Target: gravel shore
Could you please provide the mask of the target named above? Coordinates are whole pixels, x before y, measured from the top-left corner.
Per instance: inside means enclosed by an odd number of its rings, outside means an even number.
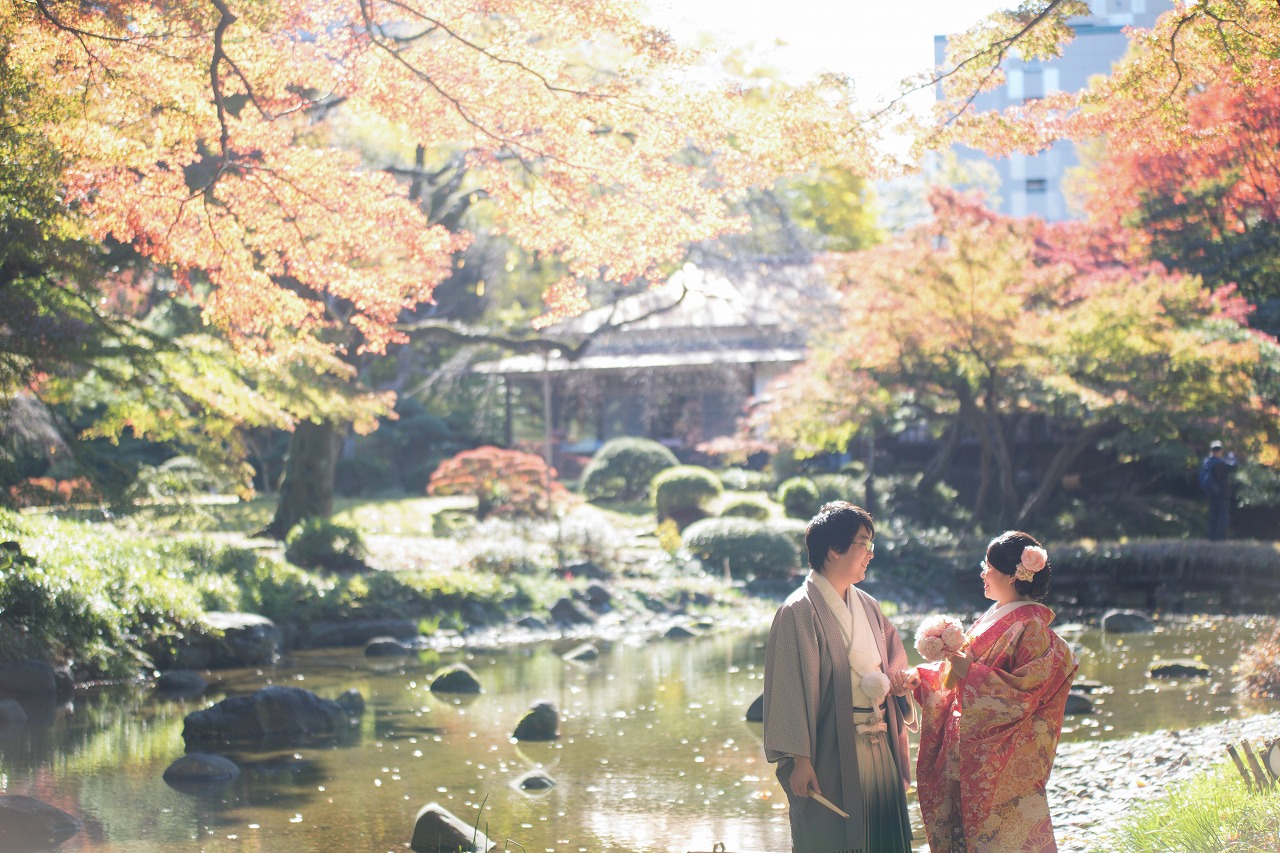
[[[1059,848],[1070,853],[1107,853],[1114,848],[1106,842],[1133,806],[1156,799],[1178,783],[1205,772],[1228,759],[1226,745],[1246,741],[1255,747],[1280,737],[1280,713],[1272,713],[1191,729],[1155,732],[1114,741],[1086,741],[1060,744],[1047,791]]]

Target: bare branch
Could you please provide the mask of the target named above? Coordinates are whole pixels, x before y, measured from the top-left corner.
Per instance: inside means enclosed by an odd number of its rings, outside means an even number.
[[[84,47],[84,38],[89,38],[120,43],[130,43],[135,40],[130,37],[120,37],[103,34],[80,29],[69,24],[62,20],[50,7],[47,0],[35,0],[35,4],[45,18],[57,28],[75,35]],[[90,52],[86,45],[86,53]]]
[[[390,5],[395,6],[416,17],[431,24],[432,28],[429,32],[439,29],[446,33],[453,39],[479,53],[494,62],[515,67],[539,80],[548,91],[580,97],[607,100],[614,96],[555,85],[542,74],[519,61],[499,56],[482,46],[464,37],[442,22],[408,6],[399,0],[383,0]]]
[[[685,300],[689,292],[687,287],[682,287],[679,296],[674,300],[628,320],[614,322],[619,303],[613,302],[609,315],[603,323],[586,334],[576,342],[550,336],[520,337],[473,328],[448,320],[434,319],[398,324],[395,329],[411,335],[439,339],[452,343],[492,344],[518,354],[557,352],[572,362],[583,356],[594,342],[607,333],[618,331],[673,310]]]

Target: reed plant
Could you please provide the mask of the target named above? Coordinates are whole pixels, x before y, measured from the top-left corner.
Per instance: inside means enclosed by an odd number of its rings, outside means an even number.
[[[1280,790],[1260,791],[1247,789],[1234,767],[1224,763],[1176,787],[1165,796],[1138,807],[1123,824],[1107,846],[1108,850],[1120,853],[1261,853],[1273,853],[1280,848]]]

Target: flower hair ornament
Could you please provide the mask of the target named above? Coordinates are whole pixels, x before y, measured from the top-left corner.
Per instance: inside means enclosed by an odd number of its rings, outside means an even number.
[[[1016,568],[1015,575],[1016,580],[1029,582],[1033,580],[1036,574],[1044,568],[1048,561],[1048,555],[1044,548],[1037,546],[1026,546],[1023,551],[1020,561]]]

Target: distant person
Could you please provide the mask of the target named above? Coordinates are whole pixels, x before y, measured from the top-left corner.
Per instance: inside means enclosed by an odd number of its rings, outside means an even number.
[[[911,779],[903,706],[913,718],[911,702],[888,697],[895,683],[903,695],[908,660],[898,632],[882,613],[877,600],[854,586],[864,578],[874,551],[874,526],[869,512],[850,503],[836,500],[823,506],[806,528],[806,544],[812,569],[804,584],[789,596],[776,613],[766,645],[764,683],[764,749],[789,800],[793,853],[910,853],[912,836],[905,794]],[[818,795],[847,814],[844,818],[817,799]]]
[[[1209,447],[1209,453],[1203,460],[1199,477],[1200,485],[1208,500],[1208,514],[1207,537],[1211,542],[1225,539],[1228,533],[1231,496],[1231,476],[1237,463],[1234,453],[1225,453],[1221,441],[1214,440]]]
[[[1039,601],[1047,594],[1052,570],[1047,553],[1034,538],[1020,531],[1007,531],[991,541],[980,566],[985,595],[994,602],[967,632],[963,649],[940,662],[923,664],[907,674],[906,683],[914,688],[921,707],[920,740],[917,765],[919,803],[930,848],[935,853],[1050,853],[1057,850],[1045,792],[1061,734],[1067,697],[1079,665],[1069,647],[1049,626],[1055,613]]]

